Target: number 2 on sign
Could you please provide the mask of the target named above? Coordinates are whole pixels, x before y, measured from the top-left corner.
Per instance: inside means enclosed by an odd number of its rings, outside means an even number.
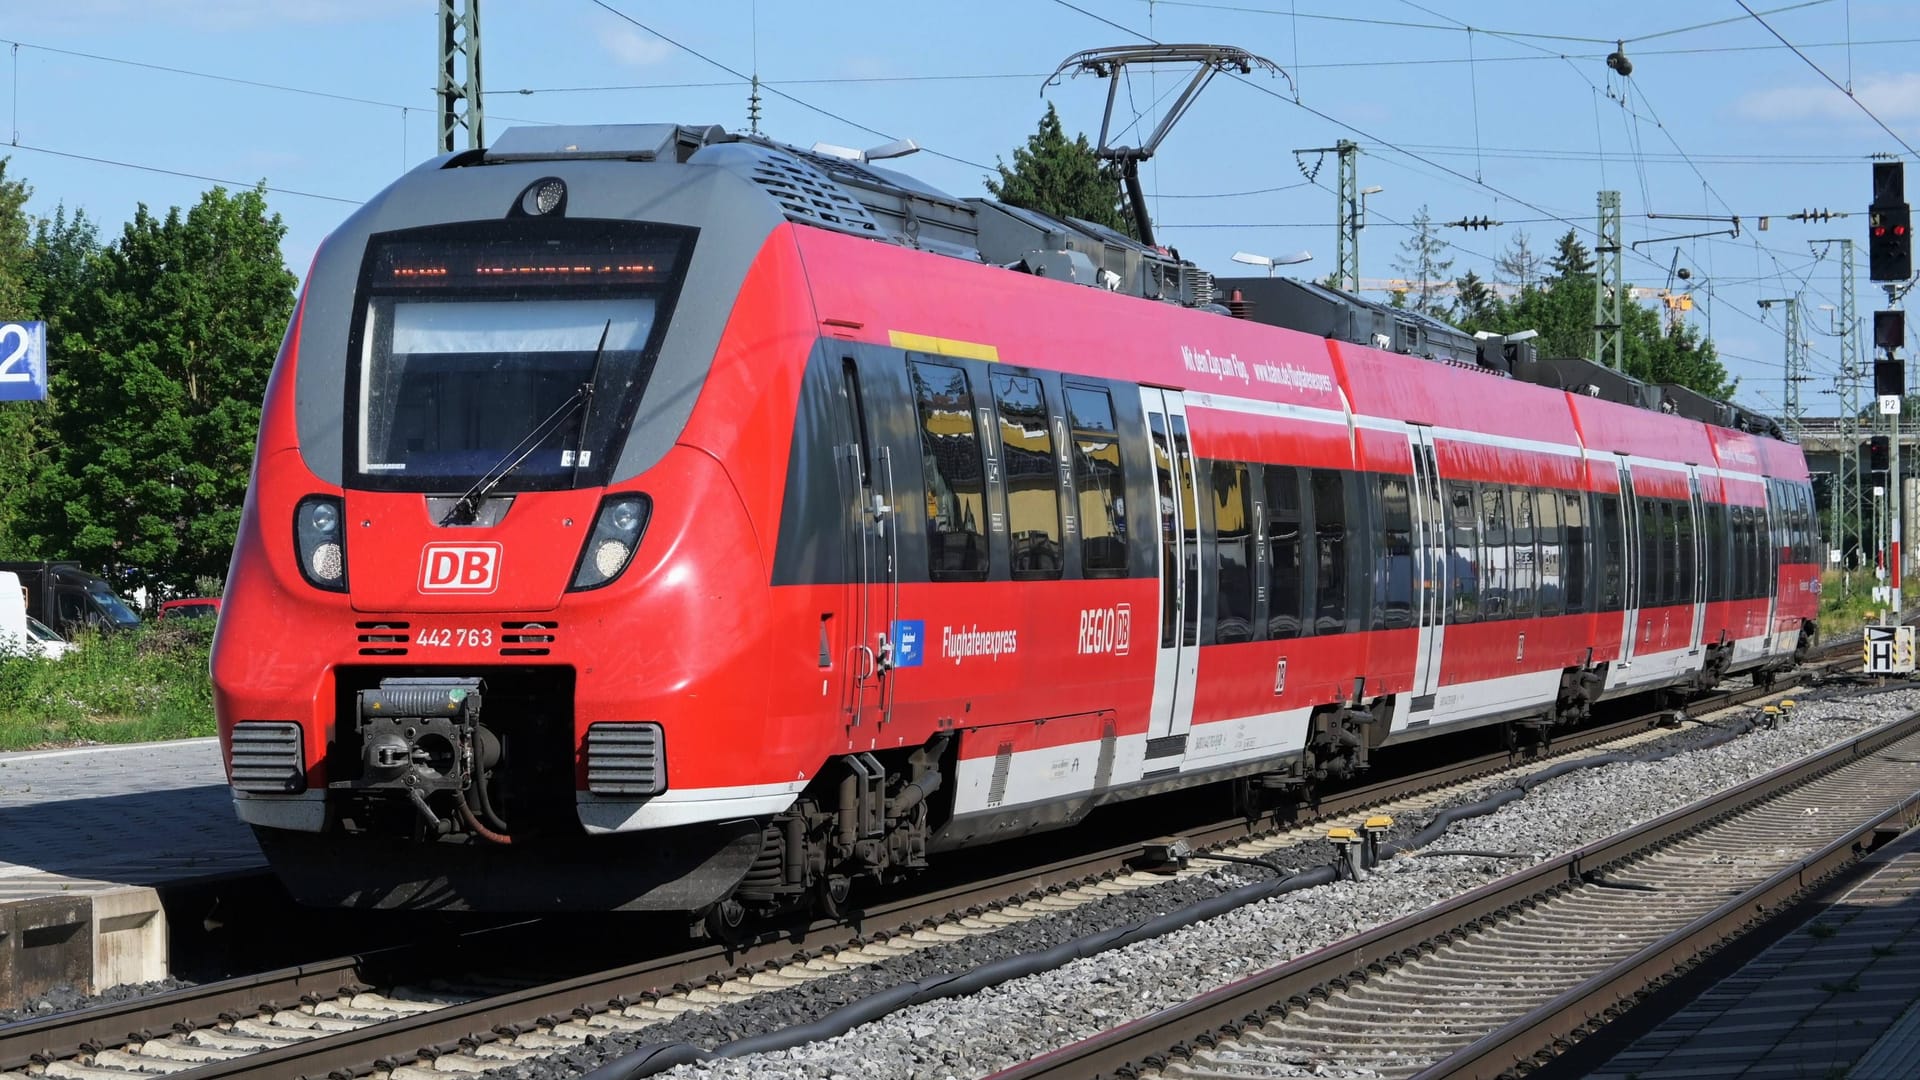
[[[31,381],[31,373],[28,363],[33,337],[25,326],[15,323],[0,324],[0,383],[25,383]]]

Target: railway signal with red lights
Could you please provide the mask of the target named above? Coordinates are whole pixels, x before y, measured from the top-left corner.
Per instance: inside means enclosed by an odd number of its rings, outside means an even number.
[[[1869,472],[1885,473],[1889,471],[1890,461],[1890,437],[1883,435],[1875,435],[1868,440],[1868,464]]]
[[[1903,281],[1912,276],[1910,209],[1904,198],[1903,164],[1899,162],[1874,164],[1874,201],[1869,209],[1869,249],[1870,281]]]

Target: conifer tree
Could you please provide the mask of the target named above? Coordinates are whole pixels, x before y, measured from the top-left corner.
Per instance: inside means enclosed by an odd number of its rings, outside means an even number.
[[[1083,133],[1069,141],[1055,107],[1050,102],[1035,134],[1029,137],[1025,146],[1014,150],[1012,168],[1001,161],[998,165],[999,179],[989,178],[984,182],[990,194],[1005,203],[1059,217],[1080,218],[1132,236],[1137,232],[1130,216],[1122,208],[1122,191],[1117,171],[1099,159]]]
[[[1437,232],[1427,208],[1424,204],[1415,215],[1411,224],[1412,234],[1402,241],[1401,252],[1392,265],[1411,282],[1405,305],[1422,314],[1444,318],[1448,313],[1446,304],[1441,298],[1446,280],[1454,259],[1445,255],[1448,244]]]

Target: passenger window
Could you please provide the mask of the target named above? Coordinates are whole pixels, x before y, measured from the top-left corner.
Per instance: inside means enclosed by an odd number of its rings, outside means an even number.
[[[1348,598],[1346,485],[1342,472],[1315,468],[1311,473],[1317,559],[1314,634],[1338,633],[1348,629]]]
[[[1298,470],[1290,466],[1266,466],[1263,471],[1266,502],[1266,542],[1268,547],[1269,601],[1267,637],[1273,639],[1293,638],[1301,634],[1302,577],[1304,573],[1301,550],[1301,502]]]
[[[1482,550],[1481,566],[1483,583],[1481,593],[1481,615],[1483,619],[1503,619],[1509,616],[1508,595],[1510,585],[1511,553],[1508,547],[1506,494],[1504,488],[1484,485],[1480,490],[1480,523]]]
[[[1624,548],[1620,497],[1613,495],[1602,495],[1598,501],[1598,515],[1594,525],[1599,541],[1600,575],[1600,611],[1619,611],[1624,609],[1625,600],[1624,587],[1626,571],[1626,554]]]
[[[1732,571],[1730,581],[1731,599],[1741,600],[1748,599],[1751,576],[1750,525],[1747,507],[1738,505],[1729,507],[1731,538]]]
[[[984,578],[988,570],[984,474],[972,398],[965,371],[957,367],[914,361],[910,367],[920,413],[930,569],[932,580],[975,580]]]
[[[1374,582],[1374,604],[1378,612],[1377,625],[1388,630],[1413,626],[1413,590],[1415,586],[1415,570],[1409,484],[1407,477],[1384,474],[1377,477],[1377,490],[1380,515],[1379,545],[1375,555]]]
[[[1661,592],[1663,576],[1661,555],[1664,549],[1659,501],[1642,497],[1639,501],[1640,531],[1640,552],[1638,577],[1640,584],[1639,606],[1643,608],[1662,606]]]
[[[1724,599],[1724,562],[1726,550],[1724,506],[1703,501],[1702,543],[1704,588],[1703,595],[1705,602],[1717,602]]]
[[[1563,583],[1561,509],[1561,492],[1543,490],[1535,492],[1536,515],[1534,524],[1538,554],[1536,573],[1537,606],[1540,615],[1558,615],[1564,608]]]
[[[1802,536],[1802,547],[1797,561],[1803,564],[1822,562],[1819,532],[1811,487],[1806,485],[1796,485],[1795,491],[1800,504]]]
[[[1692,512],[1692,503],[1688,502],[1674,502],[1675,524],[1677,550],[1676,603],[1690,604],[1695,602],[1696,561],[1695,556],[1695,533]]]
[[[1111,399],[1105,391],[1067,386],[1065,393],[1069,422],[1072,428],[1073,458],[1082,570],[1086,577],[1121,576],[1127,571],[1128,528],[1120,446]]]
[[[1534,538],[1534,498],[1530,489],[1516,487],[1509,490],[1509,541],[1511,553],[1509,590],[1509,610],[1514,617],[1528,617],[1533,613],[1537,571]]]
[[[991,376],[999,419],[1010,536],[1010,570],[1018,579],[1055,578],[1061,574],[1059,484],[1043,387],[1037,378],[997,373]]]
[[[1581,613],[1588,610],[1589,560],[1591,537],[1585,518],[1587,503],[1585,494],[1578,492],[1560,492],[1563,534],[1563,586],[1566,600],[1565,608],[1568,613]]]
[[[1478,566],[1477,503],[1472,486],[1465,483],[1449,483],[1450,545],[1447,555],[1447,568],[1452,606],[1450,623],[1466,623],[1476,621],[1479,615],[1479,577]]]
[[[1253,569],[1252,504],[1248,466],[1239,463],[1215,462],[1211,471],[1216,560],[1214,585],[1217,598],[1215,643],[1239,643],[1253,639],[1254,589]]]

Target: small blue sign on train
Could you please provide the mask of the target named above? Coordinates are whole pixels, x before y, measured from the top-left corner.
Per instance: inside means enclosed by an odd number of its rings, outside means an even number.
[[[0,322],[0,401],[45,401],[48,393],[44,322]]]
[[[925,620],[894,620],[891,625],[894,666],[898,668],[917,667],[922,666],[924,660]]]

